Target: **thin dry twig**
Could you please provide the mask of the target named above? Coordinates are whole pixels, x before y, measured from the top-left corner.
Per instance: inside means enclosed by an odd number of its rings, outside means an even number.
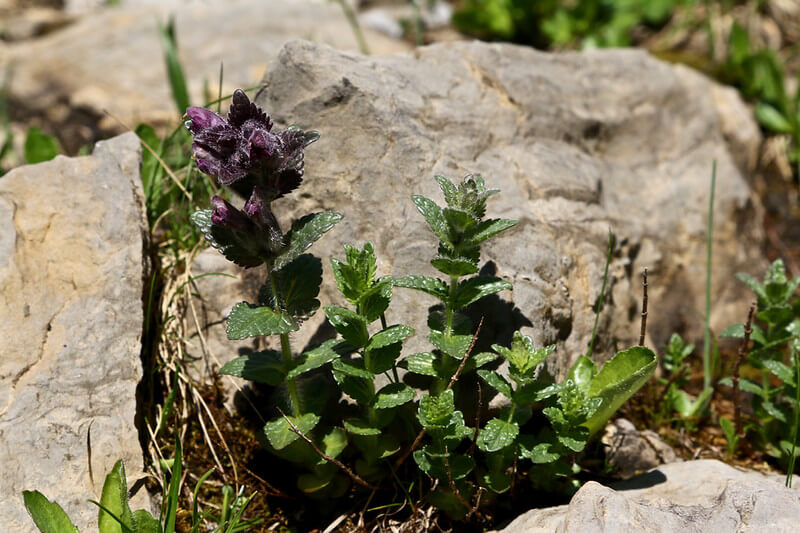
[[[648,314],[647,310],[648,306],[648,294],[647,290],[648,286],[647,277],[647,268],[645,267],[642,275],[643,281],[643,296],[641,318],[640,335],[639,342],[639,346],[644,346],[645,340],[647,318]]]
[[[455,495],[461,504],[471,513],[473,512],[473,508],[464,498],[456,486],[454,479],[453,479],[449,461],[449,451],[447,446],[445,444],[445,453],[443,457],[446,472],[448,477],[449,485],[451,490]]]
[[[483,317],[482,317],[474,334],[471,343],[464,356],[456,372],[448,384],[445,390],[451,389],[454,385],[464,368],[467,360],[470,355],[475,344],[483,323]],[[425,434],[425,430],[424,428],[420,430],[412,444],[395,463],[393,467],[396,472],[399,469],[408,457],[417,447]]]
[[[340,461],[326,454],[318,448],[316,444],[302,432],[297,427],[287,415],[278,407],[279,412],[287,422],[289,425],[291,430],[311,446],[316,453],[325,460],[334,464],[347,474],[354,482],[371,490],[379,490],[376,486],[370,484],[350,469]]]
[[[756,306],[755,301],[750,307],[744,329],[744,337],[742,342],[739,347],[738,356],[732,374],[734,409],[734,419],[735,435],[741,436],[742,427],[741,414],[741,409],[739,399],[739,372],[740,366],[744,360],[749,346],[750,337],[752,330],[752,321]]]

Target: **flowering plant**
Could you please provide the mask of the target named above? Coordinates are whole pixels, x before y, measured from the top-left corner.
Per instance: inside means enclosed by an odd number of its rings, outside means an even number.
[[[229,339],[279,334],[281,351],[266,350],[237,357],[223,366],[220,372],[285,390],[274,409],[276,417],[266,423],[261,439],[273,454],[306,468],[297,478],[297,486],[310,496],[329,498],[343,495],[352,482],[372,490],[407,473],[406,466],[414,463],[432,483],[418,489],[433,503],[457,518],[474,514],[482,492],[504,493],[512,486],[519,462],[531,462],[531,480],[573,474],[578,453],[609,416],[652,375],[656,355],[642,346],[625,351],[599,370],[587,357],[582,357],[561,385],[537,370],[556,347],[536,348],[531,339],[517,332],[510,348],[494,344],[493,352],[471,353],[478,332],[464,311],[486,296],[512,289],[511,282],[480,273],[480,246],[518,224],[514,220],[485,218],[487,200],[496,193],[478,176],[468,176],[458,183],[436,176],[446,202],[445,208],[418,194],[411,199],[440,242],[431,264],[443,277],[413,275],[376,277],[377,261],[371,242],[360,248],[345,245],[345,259],[330,259],[336,285],[351,307],[327,305],[323,312],[339,336],[299,355],[292,354],[289,335],[319,308],[318,296],[322,279],[322,261],[304,251],[342,218],[337,212],[314,213],[295,220],[289,232],[283,233],[271,208],[272,201],[298,188],[303,180],[304,149],[318,138],[318,132],[291,128],[277,130],[268,116],[241,91],[236,91],[226,120],[205,108],[188,108],[186,126],[194,136],[193,149],[198,167],[247,199],[241,209],[216,196],[211,199],[212,208],[196,212],[192,217],[210,243],[230,260],[244,267],[266,265],[267,279],[256,304],[241,302],[234,306],[226,323]],[[430,351],[402,356],[403,342],[416,331],[402,324],[388,324],[385,315],[395,288],[417,290],[439,302],[428,313]],[[471,391],[458,385],[460,375],[474,372],[507,402],[481,427],[480,419],[470,428],[459,406],[476,403]],[[426,394],[405,382],[428,382]],[[504,375],[499,366],[504,361],[511,367]],[[329,370],[331,379],[314,379]],[[352,402],[336,403],[343,394]],[[545,416],[531,417],[535,408]]]

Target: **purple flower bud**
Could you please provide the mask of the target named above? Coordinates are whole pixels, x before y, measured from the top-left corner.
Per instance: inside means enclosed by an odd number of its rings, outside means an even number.
[[[226,124],[223,118],[212,111],[201,107],[189,107],[183,117],[189,119],[185,124],[188,130],[194,134],[209,128],[217,126],[223,126]]]
[[[213,224],[241,233],[246,233],[250,234],[255,233],[259,229],[257,225],[241,211],[223,199],[214,195],[211,199],[212,211],[211,220]]]

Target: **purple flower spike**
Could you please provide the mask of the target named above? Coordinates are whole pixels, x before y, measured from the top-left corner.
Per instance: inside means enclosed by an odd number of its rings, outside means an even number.
[[[214,177],[223,185],[236,185],[236,190],[246,189],[245,198],[253,187],[261,187],[263,200],[267,203],[292,191],[300,185],[303,175],[303,149],[318,138],[318,132],[307,132],[294,128],[281,131],[273,131],[273,122],[265,112],[248,98],[244,91],[237,89],[233,94],[227,120],[206,109],[195,107],[188,108],[186,127],[195,136],[192,146],[199,170]],[[241,184],[235,183],[245,179]]]

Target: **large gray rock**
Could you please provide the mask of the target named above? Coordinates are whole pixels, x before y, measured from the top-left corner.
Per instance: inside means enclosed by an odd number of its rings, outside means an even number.
[[[428,262],[435,252],[435,239],[408,197],[416,192],[442,201],[433,174],[457,179],[470,172],[479,173],[503,192],[489,200],[488,215],[519,219],[522,224],[487,247],[483,259],[495,263],[498,275],[514,282],[514,291],[485,307],[484,339],[508,342],[512,331],[520,326],[540,344],[558,342],[555,370],[561,372],[587,348],[594,318],[592,307],[599,294],[609,227],[618,235],[595,357],[609,358],[614,344],[624,347],[637,343],[642,269],[650,268],[650,345],[662,345],[675,328],[689,328],[689,336],[700,331],[704,289],[706,223],[712,159],[718,162],[711,325],[716,329],[740,319],[749,295],[733,276],[739,270],[758,272],[762,267],[758,243],[762,242],[759,214],[745,176],[759,142],[759,130],[736,94],[687,69],[663,63],[636,49],[550,55],[510,44],[450,43],[421,48],[409,55],[369,59],[308,42],[288,43],[268,71],[258,102],[279,122],[319,128],[323,138],[306,151],[306,180],[302,189],[276,204],[276,211],[286,225],[290,217],[328,208],[344,213],[345,219],[310,250],[323,258],[325,284],[321,297],[323,305],[345,302],[334,288],[327,257],[343,257],[342,244],[374,241],[379,260],[379,274],[437,274]],[[408,343],[410,350],[426,347],[424,318],[433,298],[398,288],[387,319],[415,326],[419,335]],[[304,346],[324,318],[320,312],[295,338],[295,348]],[[231,299],[228,305],[256,296],[250,293]]]
[[[94,11],[81,16],[69,27],[34,41],[8,44],[0,54],[0,72],[10,67],[13,73],[9,91],[13,118],[30,122],[38,120],[48,125],[70,152],[105,133],[123,131],[118,119],[133,129],[139,121],[174,128],[180,115],[174,106],[165,69],[158,24],[174,13],[179,51],[192,103],[199,104],[204,101],[204,86],[213,94],[217,94],[220,64],[224,64],[223,94],[230,94],[235,87],[253,87],[261,77],[268,62],[288,39],[310,39],[348,50],[358,50],[357,42],[340,8],[334,2],[307,0],[231,0],[223,2],[187,2],[183,0],[169,0],[160,2],[126,1],[119,7]],[[366,29],[366,37],[373,53],[389,53],[410,48],[407,44]]]
[[[119,458],[125,461],[131,482],[142,473],[143,458],[136,426],[136,389],[142,376],[141,354],[143,277],[147,274],[144,253],[146,231],[140,175],[140,153],[138,140],[132,133],[98,144],[92,156],[70,159],[61,156],[50,162],[14,169],[0,180],[0,338],[3,342],[0,370],[0,507],[4,531],[22,532],[36,531],[23,506],[22,490],[38,490],[62,506],[81,530],[90,530],[98,511],[86,499],[99,498],[105,475]],[[145,507],[143,493],[133,506]],[[91,439],[91,453],[87,449],[88,435]]]
[[[800,493],[783,485],[783,477],[739,470],[715,460],[700,460],[665,465],[639,477],[618,485],[615,490],[591,481],[584,485],[573,497],[569,505],[529,511],[503,529],[502,533],[577,533],[646,531],[654,533],[726,533],[734,531],[751,532],[795,532],[800,518]]]

